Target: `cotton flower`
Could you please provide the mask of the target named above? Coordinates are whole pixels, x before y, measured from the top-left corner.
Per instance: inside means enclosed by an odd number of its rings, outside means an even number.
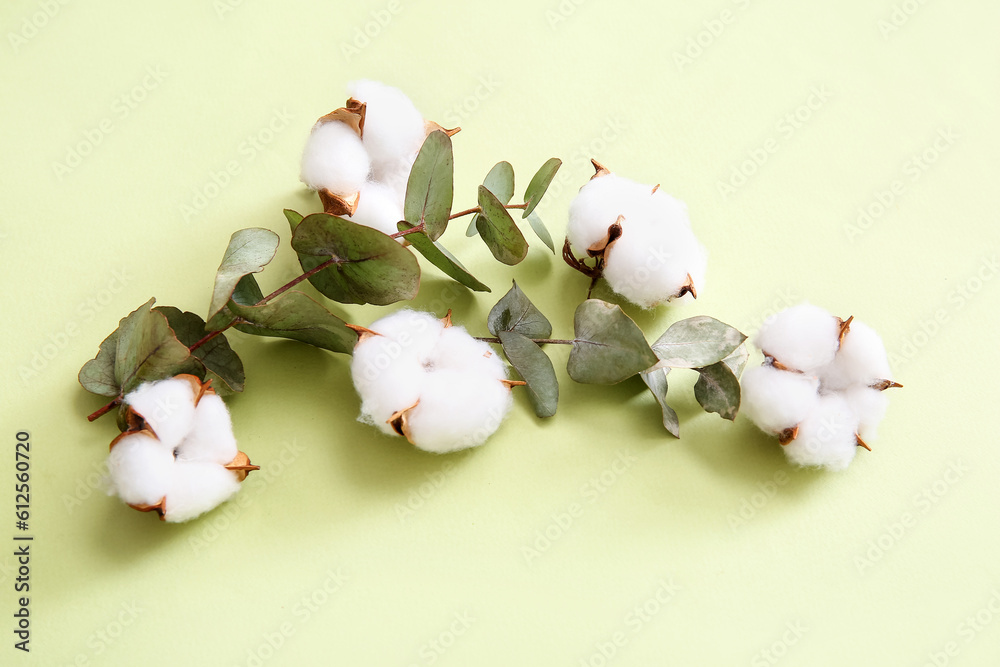
[[[418,448],[435,453],[445,453],[480,445],[495,432],[512,406],[511,385],[503,362],[487,343],[474,339],[460,326],[451,326],[450,317],[441,320],[428,313],[402,309],[377,321],[362,333],[353,355],[351,370],[355,387],[362,401],[360,421],[374,425],[387,435],[401,435]]]
[[[180,375],[173,378],[141,385],[124,397],[130,427],[111,443],[108,466],[111,491],[132,507],[141,511],[156,511],[164,521],[184,522],[212,509],[234,495],[248,472],[257,469],[237,447],[228,410],[222,400],[209,385],[190,375]]]
[[[858,446],[868,447],[867,442],[875,437],[878,424],[885,414],[887,403],[883,390],[900,384],[893,382],[886,352],[880,337],[872,328],[853,318],[843,321],[819,307],[804,303],[781,312],[766,321],[753,341],[765,355],[765,365],[748,370],[741,379],[743,412],[762,430],[778,437],[789,460],[800,466],[818,466],[833,470],[844,469],[853,459]]]
[[[403,204],[409,175],[423,141],[430,132],[444,128],[435,123],[425,121],[410,99],[399,90],[376,81],[360,80],[347,85],[350,96],[345,106],[320,118],[312,129],[303,152],[301,167],[301,181],[319,193],[325,211],[390,235],[397,232],[397,222],[403,219]],[[445,130],[450,136],[457,130]]]
[[[644,308],[652,308],[669,300],[690,294],[695,296],[704,283],[707,255],[691,229],[686,205],[655,186],[643,185],[608,171],[595,162],[597,173],[579,192],[570,205],[567,239],[573,248],[598,259],[604,278],[613,291]]]

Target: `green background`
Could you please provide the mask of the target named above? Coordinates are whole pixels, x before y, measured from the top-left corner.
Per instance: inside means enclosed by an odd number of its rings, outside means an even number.
[[[395,665],[858,665],[991,664],[1000,652],[999,456],[996,448],[997,213],[1000,6],[991,2],[744,2],[612,4],[578,0],[493,3],[244,1],[137,3],[14,1],[0,8],[0,275],[3,283],[0,490],[0,581],[0,664]],[[694,373],[672,375],[671,399],[682,419],[682,440],[664,434],[656,405],[637,379],[612,388],[574,385],[565,375],[566,349],[550,349],[563,386],[559,413],[545,423],[535,419],[523,394],[498,434],[477,451],[441,457],[420,453],[361,424],[345,358],[293,343],[231,336],[248,369],[247,392],[230,402],[239,444],[260,466],[235,501],[188,525],[165,525],[104,495],[97,481],[115,423],[84,418],[103,403],[77,386],[76,373],[118,321],[149,298],[204,314],[228,236],[239,227],[266,226],[283,236],[278,258],[260,278],[265,293],[295,275],[282,208],[315,211],[319,205],[297,180],[299,152],[313,120],[343,103],[348,80],[372,77],[403,88],[427,117],[455,126],[456,208],[474,205],[476,185],[498,159],[514,164],[520,194],[534,170],[551,155],[566,163],[539,212],[561,239],[570,198],[592,173],[588,158],[684,199],[710,256],[708,280],[695,303],[631,314],[652,338],[676,319],[707,313],[752,333],[768,313],[806,299],[880,330],[905,389],[895,391],[878,440],[842,474],[792,469],[777,445],[741,417],[733,424],[700,412],[690,393]],[[487,312],[513,276],[565,337],[587,283],[534,240],[526,262],[513,269],[495,263],[479,240],[463,237],[464,220],[443,239],[494,292],[473,296],[428,266],[416,307],[455,311],[455,319],[482,336]],[[32,434],[31,655],[13,649],[13,442],[18,429]],[[387,310],[332,306],[350,320],[366,325]]]

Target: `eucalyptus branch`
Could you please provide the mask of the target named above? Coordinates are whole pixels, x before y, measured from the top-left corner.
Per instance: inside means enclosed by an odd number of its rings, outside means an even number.
[[[467,215],[479,213],[483,212],[481,206],[476,206],[450,215],[449,220],[455,219]],[[526,209],[528,205],[526,202],[521,204],[507,204],[503,207],[507,209]]]
[[[529,339],[538,345],[549,344],[571,345],[578,341],[572,339]],[[503,343],[498,337],[474,337],[476,340],[489,343],[500,344]]]

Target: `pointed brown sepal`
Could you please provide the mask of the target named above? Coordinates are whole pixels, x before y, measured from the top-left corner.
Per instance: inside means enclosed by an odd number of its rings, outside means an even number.
[[[425,128],[425,137],[435,131],[443,131],[449,138],[461,131],[461,127],[456,127],[451,129],[447,129],[433,121],[425,120],[424,126]]]
[[[652,189],[651,194],[655,194],[656,191],[660,188],[660,184],[656,184]]]
[[[419,405],[419,398],[417,402],[407,408],[398,411],[392,414],[386,423],[388,423],[396,433],[406,438],[412,444],[414,444],[410,436],[408,422],[409,412]]]
[[[904,386],[897,382],[885,379],[881,379],[876,381],[868,386],[879,391],[884,391],[890,388],[901,388]]]
[[[864,442],[864,440],[860,437],[861,436],[856,434],[856,436],[857,446],[862,447],[870,452],[871,451],[872,451],[870,446]]]
[[[595,173],[590,180],[603,176],[607,175],[611,173],[606,167],[592,158],[591,160],[592,164],[595,169]]]
[[[795,427],[787,429],[783,431],[778,435],[779,443],[783,446],[787,445],[797,437],[799,431],[799,427],[797,424]]]
[[[240,482],[244,481],[250,472],[259,470],[261,466],[253,465],[250,461],[248,455],[242,451],[238,451],[236,457],[228,464],[224,466],[227,470],[234,472]]]
[[[678,298],[682,297],[690,293],[694,299],[697,299],[697,291],[693,279],[690,274],[687,274],[687,280],[684,285],[682,285],[675,297]]]
[[[838,345],[838,349],[842,344],[844,339],[849,332],[851,323],[855,317],[851,316],[846,320],[838,318],[839,326]]]
[[[622,236],[623,232],[622,224],[626,218],[623,215],[619,215],[615,222],[609,226],[608,231],[605,237],[591,245],[587,250],[589,257],[603,257],[615,242]]]
[[[140,512],[155,512],[158,514],[160,521],[165,521],[165,496],[158,503],[146,505],[142,504],[129,504],[130,507]]]
[[[448,328],[452,326],[452,309],[449,309],[444,317],[440,319],[445,328]]]
[[[363,133],[366,114],[366,104],[359,101],[353,98],[349,98],[346,103],[345,107],[341,107],[321,117],[317,120],[317,124],[336,121],[343,122],[353,129],[359,138],[363,137]]]
[[[528,383],[524,381],[513,380],[503,379],[499,381],[509,389],[512,389],[513,387],[520,386],[524,386]]]
[[[377,332],[362,326],[348,323],[344,323],[346,327],[356,332],[358,336],[358,343],[362,342],[368,338],[374,336],[382,335]]]
[[[357,209],[360,197],[360,192],[352,194],[345,198],[335,194],[325,189],[321,189],[317,191],[325,213],[335,216],[353,216]]]

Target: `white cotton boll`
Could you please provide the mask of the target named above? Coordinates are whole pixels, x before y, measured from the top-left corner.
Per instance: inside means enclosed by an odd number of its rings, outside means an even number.
[[[331,121],[316,124],[311,132],[302,155],[300,178],[306,185],[314,190],[326,189],[335,194],[343,196],[351,195],[359,191],[365,182],[371,168],[371,161],[361,140],[350,126],[340,121]]]
[[[391,192],[402,208],[405,197],[409,176],[418,152],[413,152],[400,156],[392,162],[373,165],[372,180],[377,181]]]
[[[389,168],[402,157],[417,152],[422,144],[425,136],[424,119],[408,97],[396,88],[371,80],[359,80],[348,84],[349,95],[366,104],[363,143],[377,170]]]
[[[821,395],[815,408],[806,419],[801,422],[796,438],[783,447],[786,455],[792,463],[801,466],[814,466],[823,467],[833,471],[845,469],[854,458],[857,448],[856,436],[858,424],[858,419],[848,402],[839,394]]]
[[[754,341],[757,347],[788,368],[810,373],[832,362],[837,351],[840,328],[837,319],[825,310],[807,303],[803,303],[785,310],[767,319],[761,327]]]
[[[408,427],[411,440],[416,447],[435,453],[446,453],[483,444],[498,428],[510,409],[513,401],[510,389],[493,377],[479,373],[448,370],[427,373],[419,405],[408,414]]]
[[[421,363],[416,358],[401,358],[393,354],[400,349],[392,346],[391,341],[379,341],[379,337],[373,337],[358,346],[352,360],[351,370],[355,388],[362,400],[360,420],[375,426],[385,433],[392,435],[396,433],[387,422],[394,413],[412,407],[420,398],[425,372]]]
[[[645,219],[646,215],[644,196],[651,192],[653,186],[645,186],[612,173],[592,179],[583,186],[570,204],[567,236],[577,255],[583,255],[587,249],[607,237],[609,227],[615,223],[620,215],[625,215],[625,225]]]
[[[164,505],[164,519],[168,522],[183,522],[194,518],[214,508],[234,495],[240,488],[239,480],[234,473],[217,464],[195,461],[177,461],[173,467],[172,483]]]
[[[652,192],[647,203],[647,210],[654,221],[661,224],[677,224],[690,227],[690,220],[686,203],[670,195],[660,188]]]
[[[888,400],[884,392],[864,386],[854,386],[844,391],[843,396],[854,412],[859,422],[857,432],[860,437],[866,442],[873,440],[877,437],[877,429],[887,410]]]
[[[703,282],[707,257],[704,249],[688,227],[680,225],[663,225],[642,224],[638,225],[623,225],[623,234],[605,254],[604,276],[612,290],[634,303],[646,308],[652,308],[665,302],[679,293],[688,280],[689,274],[697,290]]]
[[[156,505],[171,489],[174,458],[171,451],[165,448],[155,439],[142,432],[138,432],[120,439],[110,451],[107,464],[112,491],[126,503],[137,505]]]
[[[851,323],[848,330],[832,363],[822,371],[824,388],[831,390],[839,390],[855,384],[868,385],[879,380],[891,380],[892,376],[886,351],[880,336],[869,326],[855,319]]]
[[[408,309],[401,309],[372,323],[369,328],[387,338],[397,342],[406,353],[423,359],[430,355],[432,351],[438,343],[441,334],[445,328],[444,324],[441,320],[430,313]]]
[[[192,430],[176,450],[176,456],[178,460],[211,462],[222,465],[230,463],[237,455],[238,449],[229,412],[223,400],[216,394],[205,394],[198,403],[195,412]]]
[[[369,181],[361,187],[357,210],[354,215],[345,218],[355,223],[378,230],[388,235],[398,233],[397,222],[403,220],[403,211],[402,200],[398,198],[396,192],[389,187],[380,183]]]
[[[124,400],[136,413],[143,417],[149,428],[153,431],[164,448],[171,451],[178,446],[191,429],[194,422],[194,390],[190,382],[182,378],[171,378],[141,385],[126,396]]]
[[[471,372],[499,380],[507,378],[506,367],[499,354],[494,351],[488,343],[476,340],[462,326],[452,326],[443,330],[434,351],[428,358],[428,371],[453,370]]]
[[[819,382],[817,378],[777,369],[771,366],[759,366],[746,370],[740,381],[742,391],[741,410],[747,416],[763,431],[776,435],[801,423],[815,408],[819,400]]]

